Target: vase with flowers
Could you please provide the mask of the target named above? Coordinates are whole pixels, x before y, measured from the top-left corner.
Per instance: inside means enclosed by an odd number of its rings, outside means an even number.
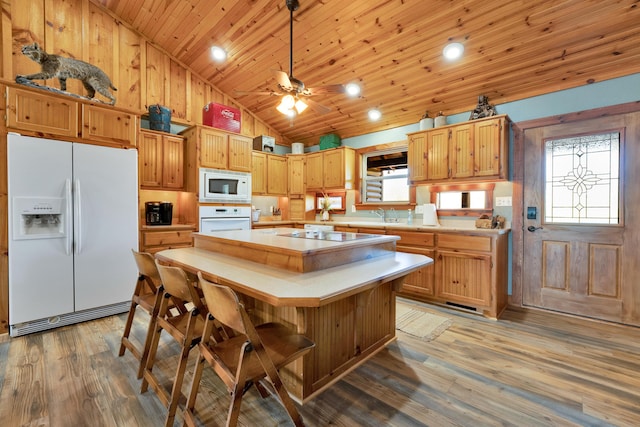
[[[330,219],[329,214],[330,209],[331,211],[331,201],[328,195],[324,193],[323,194],[323,198],[321,202],[321,206],[322,218],[323,221],[327,221]]]

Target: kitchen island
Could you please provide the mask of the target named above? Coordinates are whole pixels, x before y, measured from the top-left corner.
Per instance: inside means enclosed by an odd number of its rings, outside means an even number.
[[[201,271],[208,280],[226,285],[236,290],[256,323],[279,321],[303,333],[315,342],[316,346],[309,354],[286,367],[281,373],[289,391],[299,402],[304,402],[323,390],[351,370],[361,364],[395,338],[395,295],[406,275],[434,262],[427,256],[395,252],[396,236],[356,235],[361,233],[343,233],[340,241],[296,235],[301,230],[279,228],[266,230],[245,230],[217,232],[210,235],[194,234],[194,247],[161,251],[155,255],[161,262],[179,266],[192,273]],[[300,263],[292,262],[269,264],[277,252],[282,252],[290,259],[298,259],[324,257],[321,262],[306,263],[315,267],[305,272],[295,271]],[[342,253],[340,257],[331,257],[332,252]],[[355,255],[348,256],[349,248]]]

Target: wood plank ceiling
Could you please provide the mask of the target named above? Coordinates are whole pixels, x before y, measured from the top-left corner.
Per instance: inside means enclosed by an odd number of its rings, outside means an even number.
[[[491,104],[499,104],[640,72],[640,0],[553,0],[549,1],[459,0],[300,0],[300,8],[294,12],[293,74],[310,88],[327,84],[358,82],[362,88],[361,97],[353,99],[343,94],[317,95],[312,99],[331,108],[331,112],[321,115],[309,109],[291,121],[276,110],[279,96],[235,96],[233,91],[270,91],[278,89],[272,70],[289,71],[289,13],[284,0],[92,0],[110,10],[172,56],[246,107],[292,142],[317,143],[319,135],[336,132],[344,138],[418,122],[426,110],[433,117],[439,110],[448,115],[473,110],[480,94],[487,95]],[[453,62],[444,61],[441,52],[448,41],[461,42],[465,47],[464,58]],[[212,61],[208,49],[213,45],[223,46],[228,52],[228,60],[220,65]],[[384,114],[378,122],[369,122],[366,112],[376,107]]]

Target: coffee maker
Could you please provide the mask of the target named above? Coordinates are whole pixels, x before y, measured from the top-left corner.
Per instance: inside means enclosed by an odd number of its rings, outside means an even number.
[[[172,221],[172,202],[155,201],[145,202],[145,209],[146,225],[171,225]]]

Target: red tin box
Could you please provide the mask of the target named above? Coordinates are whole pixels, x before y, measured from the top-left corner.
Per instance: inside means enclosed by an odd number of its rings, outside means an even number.
[[[238,109],[221,104],[211,102],[203,107],[203,124],[209,126],[233,132],[240,133],[241,125],[241,111]]]

